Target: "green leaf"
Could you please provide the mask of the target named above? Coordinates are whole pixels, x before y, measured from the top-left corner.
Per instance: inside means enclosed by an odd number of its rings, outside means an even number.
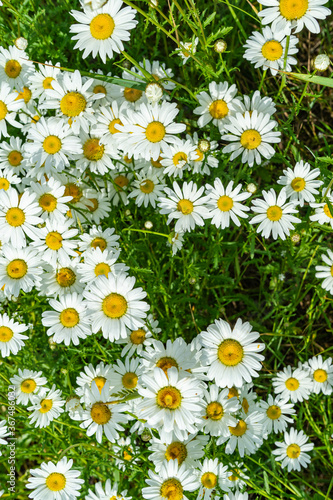
[[[333,158],[329,157],[318,157],[316,158],[318,162],[319,161],[325,163],[333,163]]]
[[[323,77],[310,74],[306,74],[289,72],[282,72],[284,73],[291,78],[292,78],[304,81],[309,83],[313,83],[333,88],[333,79],[331,78]]]
[[[212,22],[216,15],[216,11],[215,11],[204,21],[203,26],[205,27],[207,26]]]

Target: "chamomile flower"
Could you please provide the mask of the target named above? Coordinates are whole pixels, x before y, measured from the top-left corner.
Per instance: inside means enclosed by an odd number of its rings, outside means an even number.
[[[74,198],[71,196],[65,196],[66,187],[57,180],[51,177],[46,181],[45,177],[42,177],[40,182],[31,182],[31,191],[35,193],[37,203],[42,210],[41,218],[45,221],[49,220],[52,223],[61,223],[65,220],[65,216],[69,208],[67,204],[69,202]]]
[[[43,272],[41,265],[41,259],[34,250],[28,247],[18,249],[9,244],[5,244],[1,249],[3,254],[0,257],[0,288],[4,286],[4,292],[7,298],[13,295],[17,298],[21,290],[25,292],[31,291],[34,286],[38,286],[41,280],[41,276]]]
[[[65,456],[60,461],[55,464],[50,461],[48,463],[44,462],[41,464],[40,468],[30,470],[31,477],[29,477],[26,487],[33,491],[29,494],[29,498],[40,500],[43,498],[47,498],[49,500],[70,500],[80,496],[80,490],[84,480],[79,478],[81,472],[72,469],[73,463],[72,459],[68,460]]]
[[[257,341],[259,336],[258,332],[251,331],[252,327],[249,322],[244,322],[240,319],[238,319],[232,331],[227,321],[221,320],[215,320],[215,324],[211,324],[206,331],[200,333],[200,339],[203,346],[203,355],[205,363],[209,366],[207,374],[210,380],[215,380],[216,385],[220,387],[241,387],[244,381],[251,382],[252,377],[258,377],[258,372],[261,368],[261,362],[265,357],[257,353],[264,349],[265,345]]]
[[[231,473],[226,481],[227,485],[231,488],[236,488],[236,491],[245,487],[247,483],[244,481],[249,479],[249,476],[245,474],[244,470],[242,468],[244,464],[242,463],[244,462],[236,462],[233,464],[229,465],[229,472]]]
[[[272,30],[284,31],[288,36],[293,29],[295,34],[299,32],[305,27],[312,33],[319,33],[321,29],[316,19],[325,19],[331,12],[329,9],[323,6],[329,0],[299,0],[296,2],[293,0],[260,0],[260,4],[270,8],[261,10],[257,15],[262,18],[262,22],[264,25],[272,23]]]
[[[111,105],[108,107],[101,106],[99,109],[97,124],[93,126],[92,131],[96,136],[101,138],[104,143],[104,139],[108,142],[112,144],[117,144],[117,134],[121,133],[116,127],[116,125],[123,125],[122,118],[129,106],[126,102],[119,105],[117,101],[113,101]]]
[[[63,265],[57,262],[57,266],[44,273],[42,283],[40,287],[40,291],[42,295],[51,296],[61,296],[75,292],[79,294],[82,293],[84,287],[80,280],[80,275],[77,268],[77,266],[79,259],[74,257],[70,262]]]
[[[118,486],[115,482],[113,487],[109,478],[105,483],[104,488],[101,482],[95,484],[95,494],[89,488],[89,492],[85,499],[86,500],[104,500],[113,498],[115,500],[131,500],[133,497],[127,496],[127,490],[122,491],[119,495],[118,490]]]
[[[329,222],[333,230],[333,215],[327,203],[322,201],[321,203],[310,203],[310,207],[315,208],[315,214],[310,216],[310,221],[315,221],[322,225]],[[333,195],[330,189],[324,188],[322,191],[322,195],[329,200],[330,204],[333,204]]]
[[[112,91],[113,85],[105,80],[103,79],[95,78],[92,83],[90,91],[91,91],[95,94],[103,93],[104,97],[98,100],[93,103],[93,107],[97,110],[102,106],[112,106]],[[100,69],[94,74],[97,75],[103,75],[103,73]],[[106,76],[111,78],[112,74],[109,72]]]
[[[136,27],[138,21],[134,20],[136,11],[129,7],[121,8],[124,3],[120,0],[113,0],[112,2],[108,1],[100,8],[93,11],[84,8],[84,12],[78,11],[71,11],[71,15],[81,24],[75,24],[70,27],[70,33],[78,33],[71,38],[78,41],[73,49],[84,50],[82,57],[85,59],[91,52],[94,58],[99,54],[105,65],[107,57],[112,58],[114,53],[119,53],[124,50],[123,42],[130,40],[130,35],[129,31]]]
[[[7,441],[4,439],[3,438],[8,436],[9,435],[6,423],[7,423],[6,420],[1,420],[0,423],[0,444],[7,444]],[[0,452],[0,457],[1,455],[1,450]]]
[[[112,341],[127,336],[127,329],[135,329],[140,328],[143,324],[143,320],[146,316],[146,312],[149,308],[148,304],[142,300],[147,294],[140,288],[134,288],[135,282],[135,278],[122,273],[115,276],[109,272],[108,277],[100,275],[89,287],[89,289],[84,291],[83,295],[89,302],[89,309],[91,316],[93,334],[96,333],[101,329],[104,337]]]
[[[109,173],[113,181],[107,183],[108,196],[113,206],[118,206],[120,202],[121,204],[126,205],[129,203],[128,196],[129,191],[131,182],[134,177],[132,173],[128,173],[123,165],[118,164],[116,170]]]
[[[92,189],[84,190],[84,195],[89,213],[86,214],[87,218],[93,222],[99,224],[101,220],[108,216],[111,210],[111,206],[105,188],[98,191]]]
[[[271,117],[276,111],[276,106],[272,98],[265,96],[262,97],[259,91],[257,90],[253,93],[251,98],[247,95],[243,95],[241,100],[238,101],[237,105],[240,112],[244,114],[247,110],[251,114],[255,109],[258,113],[269,114]]]
[[[176,51],[181,58],[182,60],[182,64],[184,65],[188,60],[188,59],[196,53],[197,46],[199,41],[198,37],[195,38],[193,37],[192,41],[183,43],[181,41],[180,46]]]
[[[203,139],[199,139],[198,135],[195,131],[192,137],[188,135],[185,137],[190,140],[195,145],[195,149],[196,157],[190,161],[190,168],[193,173],[206,174],[210,174],[210,168],[218,168],[218,160],[210,153],[218,148],[218,143],[215,141],[211,141],[209,137]]]
[[[279,237],[284,241],[290,234],[290,230],[296,229],[292,223],[301,223],[300,219],[292,214],[298,213],[293,202],[286,202],[287,193],[283,189],[278,195],[272,187],[268,192],[264,191],[262,192],[264,199],[253,199],[251,208],[253,212],[258,213],[250,220],[250,224],[260,223],[257,229],[257,233],[262,233],[263,238],[269,238],[271,234],[275,240]]]
[[[276,456],[275,461],[282,461],[281,466],[283,468],[287,467],[288,472],[295,470],[300,471],[302,466],[306,469],[311,460],[307,452],[311,451],[314,447],[314,443],[308,443],[308,436],[305,435],[303,431],[297,431],[291,427],[289,434],[288,432],[284,432],[284,442],[274,442],[278,448],[271,452]]]
[[[172,498],[174,500],[188,500],[188,497],[183,493],[187,491],[191,492],[196,490],[200,484],[193,470],[188,468],[184,463],[179,466],[177,460],[164,461],[157,475],[151,470],[148,471],[149,479],[146,479],[146,483],[150,486],[142,488],[142,497],[148,500],[163,500]]]
[[[333,372],[332,359],[328,358],[324,361],[321,355],[319,355],[309,359],[303,366],[305,370],[307,370],[312,381],[312,385],[311,392],[318,394],[321,392],[326,395],[331,395],[332,391],[333,381]]]
[[[99,248],[101,251],[108,250],[113,250],[119,248],[119,244],[118,241],[120,237],[115,234],[115,228],[108,228],[103,231],[101,226],[93,225],[88,233],[84,233],[79,236],[83,243],[79,243],[79,249],[82,253],[88,250]]]
[[[15,120],[16,115],[17,111],[21,108],[21,101],[17,99],[16,93],[12,92],[10,86],[6,82],[2,81],[0,87],[0,136],[8,137],[10,136],[7,131],[7,126],[6,121],[10,125],[17,128],[21,128],[21,123]]]
[[[120,251],[113,252],[109,250],[102,251],[98,246],[96,249],[87,250],[84,255],[84,263],[77,264],[81,277],[81,281],[88,284],[94,282],[99,276],[103,275],[107,278],[109,273],[113,273],[115,275],[120,273],[124,273],[130,269],[122,263],[117,263]]]
[[[209,123],[210,121],[219,128],[221,133],[224,129],[225,124],[229,122],[229,117],[237,108],[238,99],[234,97],[237,93],[237,88],[235,84],[229,86],[227,82],[215,83],[217,82],[211,82],[209,86],[209,94],[206,92],[200,92],[197,96],[200,106],[194,109],[194,113],[200,116],[198,120],[198,126],[203,127]]]
[[[139,70],[135,67],[131,67],[129,71],[123,71],[122,75],[122,79],[128,80],[131,82],[128,87],[125,87],[120,84],[113,85],[112,95],[113,99],[117,101],[118,105],[122,105],[125,101],[128,105],[128,108],[133,109],[138,109],[142,103],[147,103],[147,99],[143,90],[141,90],[145,85],[146,79],[143,75],[141,70]]]
[[[311,166],[307,163],[305,163],[301,160],[300,162],[297,162],[293,170],[290,167],[283,171],[284,175],[279,177],[277,183],[285,187],[286,194],[290,201],[299,203],[301,207],[304,206],[304,202],[315,202],[315,198],[314,195],[320,193],[316,188],[320,187],[324,181],[316,180],[320,174],[320,170],[317,168],[311,170]]]
[[[238,226],[241,225],[238,217],[247,218],[248,216],[245,212],[250,210],[250,208],[240,203],[240,202],[245,200],[251,196],[251,194],[247,192],[240,193],[243,185],[239,184],[235,187],[233,185],[233,181],[230,181],[225,189],[219,177],[214,182],[214,186],[206,185],[206,190],[208,199],[206,203],[207,208],[210,210],[210,217],[212,217],[211,223],[215,225],[218,228],[224,229],[229,226],[231,221]]]
[[[21,334],[28,329],[28,326],[24,324],[20,324],[9,318],[8,314],[0,314],[0,351],[3,358],[7,357],[11,354],[16,355],[21,348],[25,345],[24,340],[28,339],[28,336]]]
[[[117,360],[117,364],[114,364],[111,369],[109,375],[110,384],[112,387],[112,393],[116,393],[121,392],[125,390],[132,390],[137,388],[138,381],[140,376],[144,371],[144,367],[140,365],[140,359],[136,358],[130,359],[128,355],[124,360],[124,362],[119,359]]]
[[[326,250],[328,255],[322,254],[321,258],[326,265],[316,266],[316,278],[325,278],[321,284],[322,288],[328,291],[333,295],[333,252],[329,249]]]
[[[14,187],[22,182],[20,178],[16,175],[13,173],[9,171],[8,172],[2,171],[0,168],[0,190],[8,191],[11,187]]]
[[[247,492],[243,493],[236,490],[234,493],[230,492],[223,495],[223,500],[248,500],[248,494]],[[246,484],[245,482],[244,484]]]
[[[229,435],[228,426],[237,426],[237,419],[235,415],[240,408],[240,404],[236,397],[229,398],[229,390],[227,389],[220,390],[215,384],[209,385],[209,391],[204,389],[204,407],[201,414],[202,421],[199,425],[200,429],[213,436]]]
[[[116,148],[109,142],[103,139],[89,135],[82,131],[81,130],[80,136],[82,147],[82,153],[78,156],[78,160],[75,166],[83,173],[87,168],[91,171],[102,175],[109,171],[115,169],[115,165],[112,160],[120,159],[120,157],[117,153]]]
[[[277,375],[272,380],[273,387],[276,394],[281,394],[281,398],[288,400],[290,399],[293,403],[298,402],[302,402],[303,400],[308,398],[312,387],[312,382],[307,371],[300,368],[292,369],[291,366],[283,367],[283,371],[277,373]]]
[[[168,214],[167,225],[175,218],[177,221],[174,228],[176,232],[184,232],[193,230],[195,225],[204,226],[204,219],[209,218],[209,211],[204,205],[207,201],[207,196],[202,196],[204,190],[203,186],[198,189],[196,184],[191,181],[189,183],[183,182],[182,189],[176,181],[173,182],[173,190],[169,188],[165,188],[166,197],[161,197],[159,204],[161,214]]]
[[[10,380],[11,385],[15,386],[16,394],[16,403],[26,405],[30,402],[35,394],[37,394],[40,388],[47,384],[47,379],[43,376],[41,371],[36,371],[25,369],[18,369],[18,375],[14,375]]]
[[[221,489],[225,491],[230,491],[226,481],[228,474],[228,466],[224,466],[219,462],[217,458],[213,459],[209,459],[205,458],[204,462],[199,466],[199,470],[196,471],[201,484],[197,495],[197,499],[209,500],[212,496],[215,497],[215,491],[217,487],[221,487]]]
[[[64,412],[64,408],[65,400],[61,400],[61,390],[57,389],[54,384],[51,389],[45,388],[41,388],[37,395],[33,396],[32,401],[31,400],[32,405],[27,410],[33,412],[29,416],[30,424],[35,423],[35,428],[43,428],[48,426],[52,420],[59,417],[60,414]]]
[[[154,208],[156,207],[156,203],[161,197],[164,192],[166,185],[161,182],[161,178],[157,175],[153,173],[151,167],[149,170],[138,174],[132,185],[133,189],[129,194],[127,198],[135,198],[135,202],[138,207],[143,205],[146,207],[150,204]]]
[[[3,141],[0,145],[0,168],[7,172],[15,174],[19,174],[24,173],[25,169],[28,164],[28,160],[26,156],[22,142],[20,138],[11,136],[9,143]]]
[[[290,415],[294,415],[296,411],[293,404],[287,403],[288,400],[278,396],[274,399],[272,395],[268,395],[268,401],[261,400],[259,403],[259,407],[257,407],[258,412],[262,415],[263,434],[275,432],[274,433],[284,432],[289,424],[295,421],[290,417]]]
[[[168,239],[167,245],[171,247],[173,256],[181,249],[182,249],[184,241],[184,232],[173,232],[169,234]]]
[[[128,352],[129,357],[136,353],[137,355],[141,355],[143,349],[148,347],[152,345],[153,340],[152,333],[157,335],[162,331],[158,326],[158,321],[153,318],[152,314],[149,314],[144,324],[139,329],[130,331],[126,338],[121,338],[116,340],[116,344],[125,344],[121,352],[121,356],[125,356]]]
[[[67,347],[72,343],[75,345],[79,345],[79,339],[84,339],[91,334],[90,320],[87,314],[87,305],[77,293],[67,294],[59,298],[59,300],[51,299],[49,300],[49,304],[55,311],[44,311],[42,314],[42,322],[43,326],[47,327],[47,335],[49,336],[53,335],[54,342],[59,343],[65,342],[64,343]]]
[[[29,57],[25,51],[17,49],[15,46],[9,46],[8,49],[0,46],[0,81],[8,84],[11,89],[21,90],[26,83],[30,75],[33,71],[33,63],[29,61]]]
[[[148,347],[140,353],[142,358],[141,362],[145,367],[148,373],[152,371],[156,367],[161,368],[167,376],[167,370],[173,366],[179,371],[187,371],[187,377],[190,369],[191,373],[195,363],[194,355],[183,338],[179,337],[172,342],[169,338],[165,345],[160,341],[154,340],[152,347]]]
[[[155,81],[163,86],[164,89],[169,90],[173,90],[176,86],[174,82],[169,81],[169,79],[172,79],[174,75],[172,69],[166,68],[165,63],[155,60],[151,62],[147,59],[145,59],[138,64],[145,69],[149,73],[153,76]]]
[[[95,382],[100,394],[107,380],[109,380],[109,376],[111,369],[111,365],[105,365],[101,362],[94,367],[92,364],[87,365],[84,367],[84,371],[80,373],[76,380],[76,383],[78,386],[75,391],[77,395],[81,397],[82,401],[85,401],[85,393],[87,389],[91,389],[92,382]]]
[[[229,123],[225,124],[224,131],[229,133],[222,135],[222,139],[233,143],[223,147],[222,153],[231,153],[230,160],[234,159],[241,155],[241,163],[247,163],[251,168],[256,162],[257,166],[261,164],[261,154],[264,158],[269,159],[273,157],[275,152],[270,143],[279,143],[281,138],[281,133],[273,130],[277,122],[271,119],[269,114],[258,113],[255,109],[251,114],[247,110],[244,114],[238,113],[234,116],[229,117]]]
[[[47,98],[46,89],[53,89],[52,82],[58,80],[61,74],[60,66],[59,62],[54,65],[53,66],[52,61],[46,61],[45,64],[38,64],[39,71],[36,71],[29,76],[29,82],[32,93],[33,98],[36,99],[38,98],[41,102]]]
[[[243,57],[248,60],[258,68],[263,67],[264,70],[270,69],[272,75],[276,75],[279,70],[291,71],[291,65],[297,64],[297,60],[293,56],[299,51],[296,47],[298,41],[297,37],[290,35],[289,40],[288,51],[286,55],[287,36],[285,31],[274,31],[269,27],[264,27],[262,33],[254,32],[252,34],[246,42],[244,46],[246,50]]]
[[[160,162],[164,168],[163,173],[171,176],[183,178],[183,172],[189,168],[190,162],[198,158],[195,145],[189,140],[184,141],[179,139],[177,139],[175,143],[171,145],[166,145],[162,153]]]
[[[229,426],[229,436],[221,435],[216,442],[217,446],[227,441],[228,441],[225,450],[226,454],[233,454],[237,446],[241,458],[246,454],[253,454],[261,445],[263,441],[262,437],[262,425],[258,416],[257,412],[253,412],[243,419],[239,420],[236,426]]]

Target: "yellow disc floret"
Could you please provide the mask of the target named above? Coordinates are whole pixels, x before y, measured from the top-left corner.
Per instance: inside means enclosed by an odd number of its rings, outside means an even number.
[[[295,378],[293,377],[289,377],[285,382],[285,385],[288,390],[290,391],[294,391],[298,389],[300,384],[299,385],[299,381]]]
[[[143,181],[142,182],[140,185],[140,189],[143,193],[148,194],[152,192],[153,192],[155,186],[154,182],[148,179],[147,179]]]
[[[20,75],[22,67],[20,63],[16,60],[8,60],[6,63],[5,67],[5,71],[6,75],[10,78],[16,78]]]
[[[134,389],[137,385],[138,380],[138,376],[133,372],[128,372],[124,374],[122,378],[122,382],[123,386],[127,389]]]
[[[126,87],[124,90],[124,98],[128,101],[133,103],[140,99],[142,95],[142,91],[137,89]]]
[[[60,100],[60,108],[63,114],[69,117],[75,117],[85,110],[87,104],[85,97],[81,93],[77,92],[69,92]]]
[[[156,364],[156,366],[162,369],[167,376],[167,370],[172,367],[174,367],[178,368],[178,364],[176,360],[174,358],[168,357],[161,357]]]
[[[25,220],[25,214],[23,210],[17,207],[12,207],[11,209],[10,207],[6,214],[6,220],[10,226],[14,227],[18,227],[24,224]]]
[[[60,314],[60,320],[61,324],[67,328],[72,328],[76,326],[79,322],[79,315],[77,311],[73,308],[65,308]]]
[[[10,165],[14,167],[19,166],[21,163],[23,159],[23,157],[20,151],[14,150],[10,152],[7,158]],[[0,116],[1,114],[1,100],[0,102]]]
[[[38,202],[40,207],[45,211],[49,212],[53,212],[57,207],[57,199],[53,195],[49,193],[45,193],[40,197]]]
[[[270,40],[265,43],[262,47],[261,51],[264,58],[270,61],[275,61],[281,58],[283,53],[283,48],[280,42],[279,42],[275,40]]]
[[[62,242],[63,238],[62,238],[61,234],[56,231],[52,231],[54,232],[49,232],[46,237],[45,240],[46,245],[52,250],[56,251],[60,249],[62,246]]]
[[[0,326],[0,342],[7,342],[11,340],[14,334],[13,330],[8,327],[4,326]]]
[[[326,371],[322,369],[318,369],[314,371],[313,376],[314,380],[317,382],[322,383],[326,381],[328,376]]]
[[[110,266],[106,263],[101,263],[97,264],[94,270],[95,275],[98,276],[103,275],[107,277],[111,270]]]
[[[244,355],[244,351],[242,345],[238,341],[231,339],[226,339],[219,345],[218,350],[218,357],[221,363],[227,366],[235,366],[239,364],[242,360]]]
[[[53,403],[52,399],[43,399],[40,403],[40,407],[39,412],[45,414],[43,413],[48,413],[52,408],[53,407]]]
[[[271,405],[266,411],[267,417],[271,419],[271,420],[275,420],[279,418],[281,415],[281,409],[276,405]]]
[[[251,150],[255,149],[260,145],[262,141],[261,136],[259,132],[253,129],[250,129],[243,132],[240,139],[241,145],[246,149]]]
[[[102,376],[98,376],[93,379],[94,383],[95,382],[98,389],[101,394],[101,392],[105,384],[106,380],[106,378]]]
[[[221,419],[223,416],[224,412],[223,407],[219,402],[215,401],[210,403],[209,403],[206,408],[206,418],[209,419],[216,421]]]
[[[90,23],[90,30],[92,37],[98,40],[106,40],[111,36],[113,32],[115,27],[115,23],[113,19],[110,15],[105,13],[106,14],[99,14],[95,17],[94,17]]]
[[[306,13],[308,9],[308,0],[280,0],[279,10],[280,9],[281,16],[288,20],[293,20],[302,18]]]
[[[166,130],[164,126],[161,122],[156,121],[152,121],[154,122],[149,123],[145,131],[145,133],[146,137],[149,142],[156,143],[162,141],[164,137],[166,134]]]
[[[301,452],[301,451],[300,447],[296,444],[290,444],[287,448],[286,453],[289,458],[293,459],[297,459],[299,456]]]
[[[181,500],[183,497],[183,489],[181,484],[178,480],[174,478],[170,478],[163,482],[160,489],[160,496],[169,500]]]
[[[168,461],[177,459],[179,466],[183,463],[186,458],[188,454],[187,449],[184,443],[176,441],[169,444],[167,448],[165,453],[165,457]]]
[[[174,410],[181,406],[182,397],[180,391],[176,388],[171,386],[167,386],[159,390],[156,397],[157,405],[161,408],[165,408],[170,410]]]
[[[102,304],[102,309],[105,315],[111,318],[116,319],[122,317],[126,313],[128,306],[126,299],[121,295],[117,293],[112,293],[105,297]]]
[[[108,127],[109,131],[111,134],[115,134],[121,132],[114,126],[117,125],[123,125],[123,124],[119,118],[115,118],[110,122]]]
[[[0,176],[0,190],[2,189],[7,191],[10,186],[10,183],[9,183],[8,179],[2,177],[2,179]]]
[[[211,472],[207,472],[203,474],[201,478],[201,482],[204,487],[204,488],[211,489],[216,487],[217,483],[217,475]]]
[[[135,345],[142,345],[146,337],[146,333],[144,329],[140,328],[140,329],[132,331],[130,335],[130,341]]]
[[[51,136],[46,137],[43,142],[43,148],[45,152],[52,155],[55,154],[61,150],[62,145],[61,141],[58,137],[54,135],[49,135]]]
[[[52,82],[53,80],[54,82],[54,78],[52,77],[46,77],[43,81],[43,88],[46,89],[53,89]]]
[[[281,219],[283,214],[283,212],[281,208],[279,206],[275,205],[274,206],[270,206],[267,210],[267,216],[269,220],[273,221],[277,221]]]
[[[20,388],[23,393],[29,394],[33,392],[36,388],[37,386],[36,382],[32,379],[26,379],[21,382]]]
[[[229,426],[229,430],[232,435],[239,437],[245,434],[245,433],[247,429],[247,425],[245,421],[243,420],[239,420],[239,421],[236,426],[237,427],[233,427]]]
[[[59,285],[63,288],[72,286],[75,283],[76,279],[76,275],[75,273],[72,269],[65,267],[59,270],[56,274],[56,280]]]
[[[97,138],[92,138],[87,140],[83,146],[83,153],[86,158],[91,161],[97,161],[101,159],[103,157],[105,148],[103,144],[99,144],[99,139]]]
[[[92,241],[90,245],[93,248],[100,248],[103,252],[107,246],[107,243],[105,239],[101,237],[95,237]]]
[[[0,101],[0,120],[3,120],[6,116],[7,115],[8,111],[6,104],[2,101]]]
[[[185,199],[181,199],[177,204],[177,210],[181,212],[185,215],[188,215],[192,213],[194,209],[194,205],[193,204],[190,200]]]
[[[105,404],[101,402],[97,402],[92,405],[91,412],[90,412],[92,420],[98,424],[101,425],[108,423],[112,415],[108,405]]]
[[[209,112],[211,116],[215,119],[222,119],[226,117],[228,115],[229,109],[226,102],[222,99],[220,99],[212,102],[209,107]]]
[[[6,270],[9,277],[13,279],[19,279],[23,278],[26,274],[28,269],[28,267],[26,263],[23,259],[15,259],[9,263]]]
[[[226,212],[231,210],[233,206],[233,202],[232,198],[226,195],[222,195],[217,201],[217,206],[221,211]]]
[[[304,178],[298,177],[297,177],[292,180],[291,185],[292,189],[297,192],[303,191],[306,185]]]
[[[46,479],[46,485],[49,490],[54,491],[59,491],[64,489],[66,485],[66,478],[63,474],[59,473],[53,472]]]

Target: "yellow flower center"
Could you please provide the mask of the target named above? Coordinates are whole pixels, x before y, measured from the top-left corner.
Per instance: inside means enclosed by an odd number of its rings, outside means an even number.
[[[299,19],[304,16],[308,9],[308,0],[280,0],[279,10],[280,9],[281,16],[289,20]]]
[[[22,392],[27,394],[31,393],[35,390],[37,386],[36,382],[32,379],[26,379],[22,381],[20,387]]]
[[[296,444],[292,444],[288,446],[286,452],[288,457],[292,459],[294,459],[298,458],[301,452],[301,451],[300,447]]]
[[[333,276],[333,266],[332,264],[330,271],[332,278]]]
[[[108,14],[99,14],[95,17],[94,17],[90,23],[90,30],[92,37],[98,40],[105,40],[111,37],[115,27],[115,23],[112,17]]]
[[[8,111],[7,108],[6,104],[2,101],[0,101],[0,120],[4,119],[6,116]]]
[[[242,361],[244,354],[243,348],[239,342],[235,340],[231,339],[226,339],[219,345],[218,350],[218,357],[221,363],[227,366],[236,366]]]
[[[177,167],[182,167],[187,161],[187,157],[186,153],[182,152],[177,152],[173,157],[173,164]]]
[[[181,406],[182,397],[180,392],[176,387],[168,386],[163,388],[158,391],[156,399],[157,401],[157,405],[161,408],[166,408],[172,410],[174,410]]]
[[[57,207],[57,200],[53,195],[49,193],[44,193],[39,199],[39,206],[45,211],[49,212],[53,212]]]
[[[232,475],[227,478],[231,481],[237,481],[239,479],[239,475],[236,475],[240,472],[238,470],[234,470]]]
[[[135,102],[140,99],[142,95],[142,91],[137,89],[126,87],[123,94],[125,99],[130,102]]]
[[[243,420],[239,420],[239,421],[236,426],[237,427],[233,427],[229,426],[229,430],[232,435],[239,437],[245,434],[245,433],[247,429],[247,425],[245,421]]]
[[[168,445],[168,446],[165,453],[165,457],[168,461],[177,459],[179,466],[183,463],[186,458],[188,454],[186,446],[181,442],[176,441]]]
[[[68,183],[65,188],[64,195],[65,196],[72,196],[72,198],[71,203],[75,204],[75,203],[79,202],[79,201],[83,195],[82,189],[77,185],[73,183]]]
[[[260,135],[259,132],[253,129],[250,129],[243,132],[240,139],[241,145],[246,149],[251,150],[255,149],[260,145],[262,140]]]
[[[69,117],[75,117],[85,110],[87,104],[85,97],[81,93],[77,92],[69,92],[60,100],[60,108],[63,114]]]
[[[152,192],[153,192],[155,185],[153,181],[146,179],[140,185],[140,189],[143,193],[148,194]]]
[[[43,142],[43,148],[46,153],[51,154],[55,154],[61,150],[62,144],[61,140],[56,136],[52,135],[46,137]]]
[[[53,405],[53,403],[52,399],[43,399],[40,403],[40,407],[39,412],[44,414],[50,411]]]
[[[92,405],[91,412],[91,417],[93,421],[100,425],[102,425],[108,423],[112,415],[110,410],[108,406],[105,404],[101,402],[97,402]]]
[[[7,60],[5,67],[5,71],[6,75],[10,78],[17,78],[20,74],[22,68],[20,63],[16,60],[9,60],[8,62]]]
[[[206,409],[206,416],[207,418],[215,421],[220,420],[223,416],[224,412],[223,407],[219,402],[216,401],[214,402],[209,403]]]
[[[96,276],[98,276],[103,275],[107,277],[111,270],[110,266],[106,263],[101,263],[97,264],[94,270]]]
[[[111,134],[115,134],[120,132],[121,131],[116,128],[115,129],[115,125],[123,125],[123,124],[119,118],[115,118],[110,122],[108,127]]]
[[[64,288],[72,286],[75,283],[76,279],[76,275],[72,269],[65,267],[59,270],[56,274],[56,280],[59,285]]]
[[[183,497],[183,489],[181,484],[178,480],[174,478],[170,478],[163,482],[161,486],[160,493],[160,494],[163,498],[167,498],[169,500],[181,500]]]
[[[174,359],[170,357],[161,357],[156,364],[156,366],[162,369],[167,376],[167,370],[172,367],[176,367],[178,370],[178,366],[179,366],[175,359]]]
[[[105,239],[100,237],[97,237],[93,239],[90,246],[93,248],[100,248],[103,252],[107,246],[107,243]]]
[[[76,326],[79,322],[79,315],[77,311],[73,308],[68,308],[63,310],[60,314],[60,320],[61,324],[67,328],[72,328]]]
[[[8,158],[7,158],[10,165],[15,167],[20,165],[23,159],[23,158],[22,154],[18,151],[14,150],[9,153]],[[1,114],[1,100],[0,102],[0,116]]]
[[[92,138],[87,140],[83,147],[83,151],[84,155],[88,160],[92,161],[96,161],[100,160],[103,156],[105,147],[101,144],[100,146],[98,138]]]
[[[52,77],[46,77],[43,81],[43,88],[46,89],[53,89],[52,84],[51,82],[55,79]]]
[[[146,334],[145,330],[141,328],[142,329],[135,330],[131,332],[130,336],[130,340],[132,344],[137,345],[143,344],[144,340],[145,340]]]
[[[25,220],[25,214],[23,210],[17,207],[12,207],[7,211],[6,215],[6,219],[9,225],[13,227],[18,227],[24,224]]]
[[[95,382],[98,389],[101,394],[101,392],[105,384],[106,380],[106,378],[101,376],[98,376],[93,379],[94,383]]]
[[[149,123],[145,131],[145,133],[147,140],[153,143],[156,143],[162,141],[166,133],[166,129],[162,123],[157,121],[152,121],[154,122]]]
[[[295,378],[291,377],[285,381],[285,385],[288,390],[290,391],[294,391],[298,389],[300,384],[299,385],[299,381]]]
[[[3,189],[7,191],[10,186],[10,184],[8,180],[9,179],[4,178],[0,178],[0,190]]]
[[[50,491],[59,491],[64,489],[66,485],[66,478],[63,474],[59,473],[51,473],[46,479],[46,485]]]
[[[126,299],[121,295],[117,293],[112,293],[105,297],[102,304],[102,309],[105,315],[111,318],[120,318],[126,313],[128,306]]]
[[[55,231],[47,234],[45,241],[46,245],[52,250],[56,251],[60,249],[62,246],[62,241],[63,239],[60,233],[59,233]]]
[[[226,195],[222,195],[217,201],[217,206],[221,211],[226,212],[231,210],[233,206],[233,202],[232,198]]]
[[[18,94],[15,100],[23,99],[26,105],[29,102],[32,96],[32,93],[30,89],[26,87],[23,87],[23,91],[18,93]]]
[[[246,398],[244,398],[242,402],[242,407],[246,415],[248,412],[249,408],[249,404]]]
[[[229,389],[228,398],[229,399],[233,397],[238,397],[239,395],[237,388],[233,387]]]
[[[264,58],[270,61],[274,61],[280,59],[282,56],[283,52],[283,48],[280,42],[279,42],[275,40],[270,40],[265,43],[262,47],[261,51]]]
[[[153,167],[156,168],[163,168],[163,165],[161,163],[162,157],[160,157],[156,160],[150,159],[152,160],[150,160]]]
[[[188,215],[192,213],[194,209],[194,205],[193,204],[190,200],[182,199],[177,204],[177,210],[181,212],[185,215]]]
[[[28,269],[28,267],[25,261],[21,259],[16,259],[12,261],[7,265],[7,273],[10,278],[15,279],[19,279],[23,278],[26,274]]]
[[[275,420],[279,418],[281,415],[281,409],[276,405],[272,405],[267,409],[266,413],[268,418],[272,419],[270,420]]]
[[[314,370],[313,377],[316,382],[322,383],[326,381],[327,379],[327,373],[325,370],[321,369]]]
[[[204,153],[201,151],[199,150],[201,149],[196,148],[195,153],[196,151],[196,153],[198,157],[193,161],[198,161],[196,162],[202,161],[204,157]]]
[[[328,206],[328,204],[325,204],[323,208],[325,215],[330,218],[333,218],[333,215],[332,215]]]
[[[128,461],[132,459],[132,456],[128,451],[124,450],[123,452],[123,456],[124,460],[127,460]],[[129,451],[132,451],[130,450],[132,449],[128,448]]]
[[[133,372],[128,372],[124,374],[122,378],[122,383],[124,387],[128,389],[132,389],[136,387],[137,385],[138,380],[138,376]]]
[[[202,475],[201,480],[202,485],[206,488],[209,489],[215,488],[217,484],[217,475],[211,472],[207,472]]]
[[[105,96],[107,93],[106,89],[103,85],[99,84],[97,85],[93,88],[93,92],[94,94],[103,93]]]
[[[4,326],[0,326],[0,342],[6,342],[10,341],[14,334],[13,330],[8,327]]]
[[[219,99],[212,102],[209,107],[209,112],[211,116],[215,119],[222,119],[228,115],[229,109],[226,102],[222,99]]]
[[[129,184],[129,180],[126,176],[122,175],[119,175],[114,179],[114,183],[121,189]]]
[[[281,208],[279,206],[275,205],[268,208],[266,213],[269,220],[273,221],[277,221],[281,219],[283,214],[283,212]]]
[[[306,183],[304,179],[300,177],[297,177],[291,182],[291,186],[294,191],[299,192],[305,189]]]

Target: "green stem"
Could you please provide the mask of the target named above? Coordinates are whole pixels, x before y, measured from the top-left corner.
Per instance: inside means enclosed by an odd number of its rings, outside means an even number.
[[[169,235],[168,235],[161,233],[151,231],[147,230],[136,229],[132,228],[125,228],[121,231],[130,231],[146,233],[162,236],[168,238],[169,238]]]
[[[260,81],[259,90],[258,88],[259,92],[260,92],[262,88],[267,72],[267,69],[265,69],[262,74],[261,83]]]

